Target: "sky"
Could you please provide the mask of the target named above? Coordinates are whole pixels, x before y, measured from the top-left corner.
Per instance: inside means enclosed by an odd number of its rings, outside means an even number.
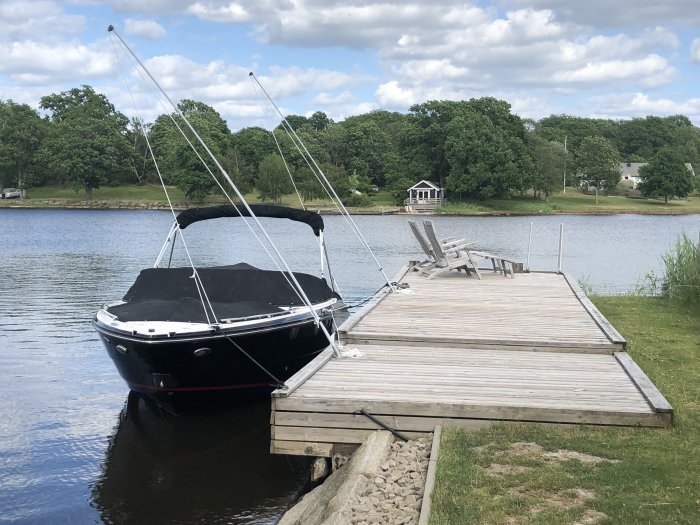
[[[461,100],[489,96],[510,102],[513,112],[524,118],[539,119],[552,114],[619,119],[657,115],[683,114],[700,126],[700,0],[484,0],[471,3],[446,0],[415,1],[265,0],[0,0],[0,98],[39,107],[40,97],[86,85],[107,96],[120,112],[149,121],[168,110],[106,28],[111,24],[174,101],[189,98],[210,104],[226,119],[232,131],[255,125],[272,128],[280,119],[248,75],[252,72],[283,114],[307,115],[321,110],[335,121],[374,110],[407,112],[411,105],[431,100]]]

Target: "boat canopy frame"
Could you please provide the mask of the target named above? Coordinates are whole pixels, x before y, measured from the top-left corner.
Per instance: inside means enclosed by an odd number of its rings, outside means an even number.
[[[308,224],[313,230],[317,238],[324,229],[324,222],[322,216],[316,212],[281,206],[258,204],[249,204],[247,208],[242,204],[230,204],[210,207],[191,208],[181,212],[177,215],[176,220],[181,230],[196,222],[218,218],[237,217],[249,217],[253,216],[286,219]]]

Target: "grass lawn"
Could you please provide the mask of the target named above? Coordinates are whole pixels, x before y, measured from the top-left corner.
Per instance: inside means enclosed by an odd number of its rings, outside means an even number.
[[[167,202],[162,187],[154,184],[137,185],[133,184],[114,187],[105,186],[93,191],[93,201],[109,200],[147,202]],[[70,186],[52,185],[48,186],[28,188],[28,200],[58,200],[70,202],[85,202],[87,198],[84,191],[77,192]],[[179,203],[184,201],[184,194],[175,187],[168,187],[168,191],[173,201]]]
[[[595,203],[595,196],[584,194],[576,190],[569,189],[566,194],[559,193],[550,197],[549,202],[542,200],[536,200],[530,197],[516,197],[508,199],[494,199],[483,201],[461,202],[451,202],[441,208],[438,213],[450,215],[475,215],[480,214],[503,213],[534,215],[560,213],[628,213],[700,213],[700,200],[697,196],[684,200],[670,200],[668,204],[664,204],[663,200],[649,199],[633,199],[620,196],[598,196],[598,204]]]
[[[137,185],[133,184],[114,187],[106,186],[93,191],[92,203],[96,204],[106,202],[110,205],[121,205],[127,207],[131,204],[138,205],[152,204],[168,205],[162,186],[153,184]],[[22,201],[16,200],[0,201],[0,205],[11,206],[44,206],[53,204],[82,205],[89,205],[84,191],[77,192],[70,186],[51,185],[42,187],[30,188],[28,192],[28,198]],[[391,195],[387,192],[380,191],[372,196],[371,205],[362,211],[381,211],[385,209],[395,209]],[[171,201],[177,206],[198,205],[201,203],[188,203],[182,191],[174,187],[168,186],[168,191]],[[329,208],[336,208],[329,198],[305,202],[305,206]],[[280,204],[293,207],[301,207],[296,194],[284,195]],[[211,195],[206,198],[204,204],[221,204],[227,202],[222,195]],[[258,192],[251,192],[244,195],[247,201],[251,203],[260,203]]]
[[[551,195],[548,203],[543,200],[535,200],[528,197],[467,202],[451,202],[439,209],[438,213],[449,215],[515,214],[526,215],[538,215],[560,213],[658,213],[663,214],[686,213],[700,213],[700,197],[695,196],[685,200],[673,200],[665,205],[662,200],[646,199],[632,199],[619,196],[599,196],[599,204],[595,204],[595,196],[583,194],[573,189],[568,189],[566,194]],[[93,192],[92,204],[87,199],[84,191],[76,193],[71,187],[55,185],[28,189],[28,200],[0,201],[0,206],[49,206],[53,204],[83,206],[105,206],[121,207],[168,204],[160,185],[147,184],[99,188]],[[380,212],[397,208],[390,193],[383,190],[371,195],[371,205],[355,210],[367,213]],[[177,206],[197,205],[201,203],[187,203],[183,193],[175,187],[168,187],[171,200]],[[320,208],[335,208],[329,198],[304,203],[308,206]],[[297,195],[291,194],[283,196],[281,204],[294,207],[301,207]],[[221,195],[208,196],[203,204],[218,204],[226,202]],[[256,191],[244,195],[251,204],[261,202]]]
[[[700,524],[700,305],[686,306],[661,299],[630,296],[592,297],[598,308],[627,339],[629,353],[666,397],[674,408],[676,422],[670,429],[613,428],[582,426],[560,427],[532,425],[501,425],[473,433],[452,429],[444,429],[430,525],[475,523],[490,524]]]

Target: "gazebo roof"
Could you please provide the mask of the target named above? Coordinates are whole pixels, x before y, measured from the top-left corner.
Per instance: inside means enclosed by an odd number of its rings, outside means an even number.
[[[430,189],[441,190],[441,188],[440,188],[431,182],[426,180],[421,180],[421,181],[417,183],[413,186],[407,190],[409,192],[414,189]]]

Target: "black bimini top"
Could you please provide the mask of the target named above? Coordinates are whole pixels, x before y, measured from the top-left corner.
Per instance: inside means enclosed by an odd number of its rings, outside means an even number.
[[[264,205],[255,205],[248,205],[256,217],[262,217],[283,218],[308,224],[313,230],[317,237],[324,227],[323,219],[319,213],[280,206]],[[183,229],[195,222],[217,218],[230,217],[250,217],[251,215],[247,208],[240,204],[234,205],[225,205],[201,208],[191,208],[180,213],[176,218],[180,228]]]
[[[300,306],[304,304],[287,280],[282,272],[259,269],[243,262],[238,265],[201,268],[197,271],[218,320],[282,312],[281,307]],[[125,304],[108,307],[108,311],[122,321],[161,321],[207,323],[206,318],[191,267],[177,268],[151,268],[142,270],[134,283],[124,297]],[[313,305],[338,297],[328,286],[324,279],[308,274],[295,272],[294,275]]]

